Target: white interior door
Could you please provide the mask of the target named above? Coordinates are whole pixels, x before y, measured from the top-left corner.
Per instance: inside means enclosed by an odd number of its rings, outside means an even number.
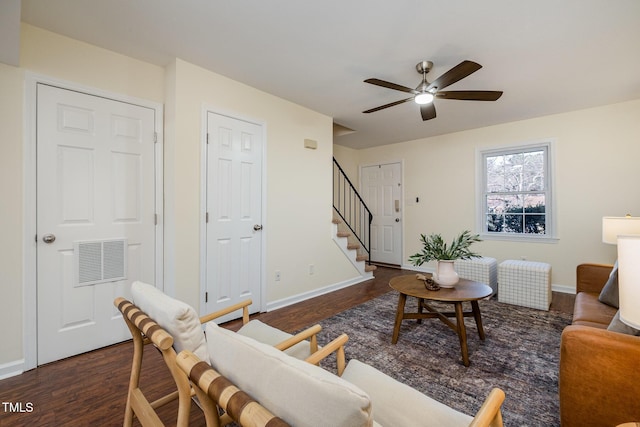
[[[206,230],[206,291],[205,308],[208,313],[250,298],[254,301],[250,312],[259,312],[261,303],[262,259],[262,167],[263,134],[262,125],[210,112],[207,115],[207,137]]]
[[[373,214],[373,219],[371,229],[371,261],[395,265],[401,265],[402,231],[402,219],[401,178],[402,174],[401,163],[386,164],[363,167],[361,169],[361,193],[365,202]]]
[[[37,351],[38,365],[98,348],[128,339],[130,335],[113,302],[117,296],[130,296],[129,286],[134,279],[155,283],[155,186],[154,147],[155,113],[152,109],[38,83],[36,136],[37,162]]]

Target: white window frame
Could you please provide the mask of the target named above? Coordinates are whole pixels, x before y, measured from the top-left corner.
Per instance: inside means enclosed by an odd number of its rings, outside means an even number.
[[[554,186],[555,164],[555,139],[550,138],[542,140],[491,148],[480,148],[476,150],[476,230],[483,240],[497,240],[538,242],[545,243],[554,243],[558,241],[556,221],[556,207]],[[545,210],[546,216],[545,227],[546,233],[542,235],[519,233],[491,233],[487,231],[486,214],[487,210],[486,199],[486,183],[487,174],[486,167],[486,157],[491,156],[513,154],[542,148],[546,152],[545,165]]]

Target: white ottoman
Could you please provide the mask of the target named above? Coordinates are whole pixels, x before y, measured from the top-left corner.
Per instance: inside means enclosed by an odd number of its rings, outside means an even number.
[[[498,266],[498,284],[499,290],[498,297],[498,301],[511,304],[543,310],[549,310],[552,298],[551,283],[551,265],[546,263],[515,260],[505,260]]]
[[[494,295],[498,290],[498,268],[496,259],[488,257],[480,257],[464,260],[454,260],[454,268],[460,277],[465,279],[487,284],[492,288]]]

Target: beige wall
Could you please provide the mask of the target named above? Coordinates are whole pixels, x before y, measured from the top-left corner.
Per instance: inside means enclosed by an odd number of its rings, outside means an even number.
[[[199,283],[200,273],[199,230],[202,134],[202,116],[204,107],[264,123],[266,127],[266,211],[265,216],[267,301],[271,303],[353,278],[357,273],[331,239],[331,189],[332,119],[328,117],[208,71],[178,59],[172,66],[168,93],[175,89],[175,105],[167,104],[167,116],[174,116],[175,131],[166,136],[167,167],[165,171],[174,182],[166,187],[167,240],[176,242],[171,247],[175,252],[175,277],[176,296],[198,307],[198,287],[193,285]],[[304,138],[318,141],[318,149],[312,150],[303,148]],[[315,265],[315,275],[309,275],[309,264]],[[281,271],[281,281],[274,280],[276,270]],[[171,283],[169,272],[167,279]]]
[[[478,149],[503,146],[551,138],[555,139],[555,179],[558,243],[526,243],[498,241],[484,241],[475,248],[484,255],[494,257],[499,260],[524,258],[531,260],[547,262],[552,265],[552,283],[557,286],[575,287],[575,268],[581,262],[600,262],[611,263],[616,259],[615,247],[601,243],[601,216],[640,215],[640,200],[636,188],[640,178],[640,169],[637,164],[640,153],[640,100],[517,122],[357,151],[357,164],[369,164],[391,159],[404,160],[404,260],[419,250],[419,233],[441,233],[448,240],[464,229],[475,229],[476,153]],[[348,153],[347,162],[353,162],[352,153]],[[340,161],[341,150],[336,150],[336,155]],[[420,203],[414,203],[416,195],[420,198]]]
[[[57,80],[71,82],[84,86],[163,103],[164,93],[164,72],[162,68],[23,24],[21,28],[20,68],[0,64],[0,160],[1,168],[0,197],[2,204],[0,219],[2,225],[3,243],[0,255],[0,323],[2,330],[3,343],[0,349],[0,375],[4,366],[20,362],[25,356],[23,352],[24,317],[23,305],[25,278],[23,262],[25,248],[24,234],[26,212],[23,212],[24,195],[24,158],[25,142],[23,131],[26,119],[23,114],[32,100],[25,98],[25,76],[27,71]]]
[[[2,243],[0,247],[0,335],[3,341],[0,353],[0,364],[22,359],[22,330],[20,326],[22,317],[22,304],[23,232],[22,228],[23,212],[22,178],[23,174],[23,140],[22,127],[23,93],[22,89],[24,73],[21,69],[0,64],[0,223],[2,227]]]
[[[198,308],[200,284],[200,239],[199,235],[201,122],[203,104],[267,123],[267,174],[266,250],[267,298],[269,302],[296,297],[307,292],[317,292],[352,278],[357,274],[331,239],[331,182],[332,122],[331,118],[206,71],[180,60],[164,68],[130,58],[31,26],[23,24],[21,36],[21,66],[15,67],[0,64],[0,198],[2,202],[0,213],[3,235],[0,257],[0,321],[3,343],[0,349],[0,375],[23,360],[23,295],[26,278],[23,269],[23,253],[26,244],[23,233],[24,221],[24,127],[25,71],[82,86],[161,103],[165,105],[165,263],[165,286],[168,291]],[[304,138],[318,140],[318,150],[303,149]],[[276,283],[273,279],[275,270],[282,271],[282,280]],[[308,275],[308,264],[315,264],[315,275]]]

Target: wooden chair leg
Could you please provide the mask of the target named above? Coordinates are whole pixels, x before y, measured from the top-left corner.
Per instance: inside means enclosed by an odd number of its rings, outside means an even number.
[[[133,423],[133,416],[134,414],[132,404],[133,390],[138,389],[142,362],[142,358],[144,350],[144,344],[143,339],[138,330],[131,323],[125,316],[125,322],[130,330],[132,335],[134,348],[132,364],[129,385],[127,396],[123,426],[126,427],[131,427]]]

